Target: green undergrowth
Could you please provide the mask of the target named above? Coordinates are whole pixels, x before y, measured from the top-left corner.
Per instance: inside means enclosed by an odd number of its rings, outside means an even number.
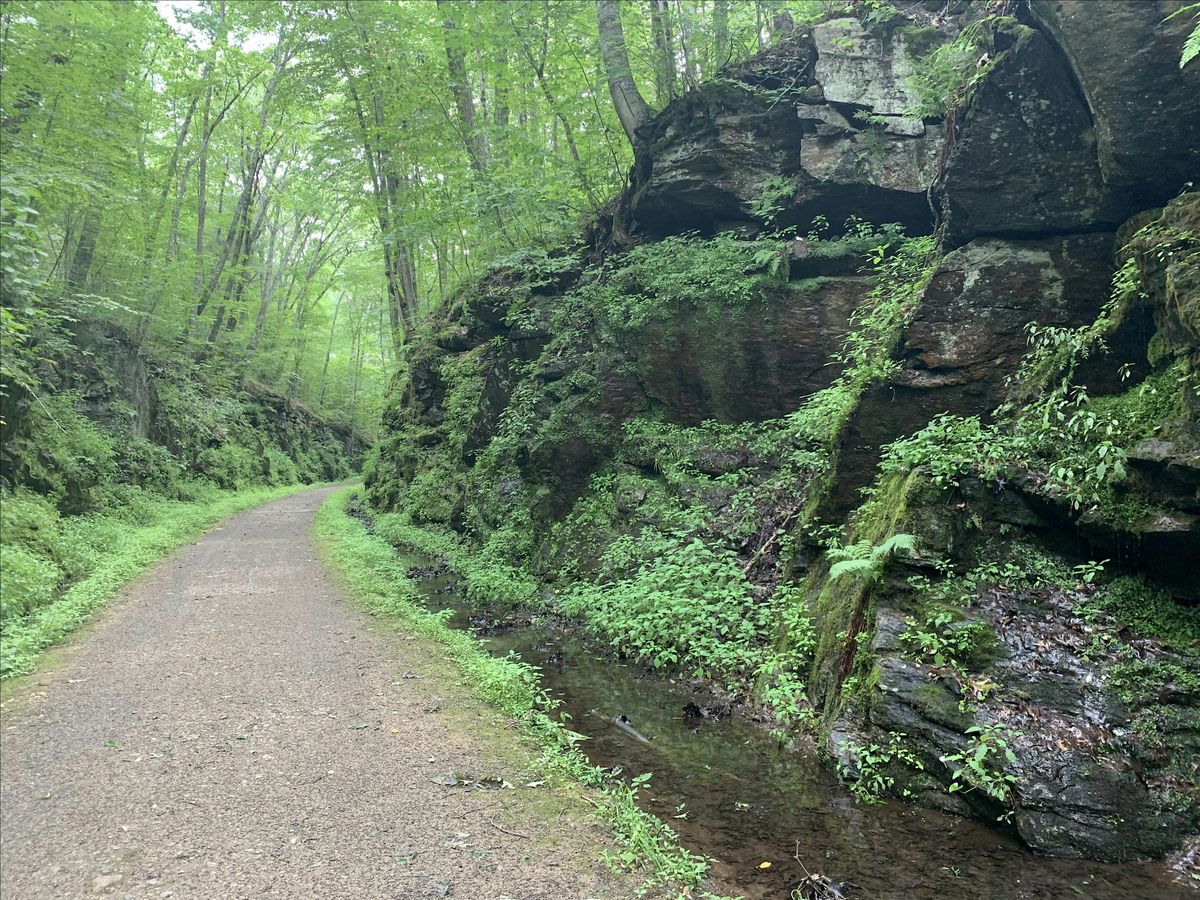
[[[0,581],[0,607],[4,611],[0,641],[0,677],[5,679],[32,671],[44,649],[62,640],[82,625],[124,585],[160,559],[224,518],[273,499],[313,487],[309,485],[263,487],[241,492],[227,492],[212,485],[197,484],[188,499],[171,499],[127,487],[125,504],[112,513],[63,517],[44,499],[23,491],[0,500],[4,542],[0,549],[0,565],[5,573]]]
[[[452,530],[429,524],[419,525],[411,522],[403,514],[385,513],[372,516],[372,532],[392,545],[440,560],[449,566],[461,580],[461,588],[472,602],[494,609],[502,609],[534,606],[538,604],[539,584],[536,578],[524,568],[508,562],[502,554],[472,545]]]
[[[346,583],[353,597],[374,615],[396,622],[407,632],[435,641],[462,671],[476,695],[518,723],[523,734],[542,750],[541,763],[548,771],[560,773],[594,790],[599,800],[598,811],[611,828],[620,849],[608,861],[646,874],[646,889],[670,885],[682,891],[697,886],[705,877],[709,861],[681,847],[672,829],[636,805],[638,789],[645,779],[636,779],[631,786],[617,780],[610,771],[591,765],[576,745],[579,738],[555,717],[555,702],[541,689],[536,669],[514,656],[499,658],[488,653],[477,639],[465,632],[452,630],[446,623],[446,614],[428,612],[392,543],[402,532],[374,533],[346,512],[355,494],[349,489],[332,494],[316,515],[315,531],[326,559]],[[459,550],[441,536],[405,531],[409,547],[455,559]]]
[[[1148,274],[1133,249],[1152,247],[1141,255],[1152,255],[1161,265],[1177,258],[1197,259],[1197,235],[1155,220],[1141,227],[1127,242],[1124,261],[1113,277],[1111,294],[1093,322],[1077,327],[1027,325],[1029,349],[1009,384],[1009,400],[995,411],[994,420],[987,423],[977,416],[940,415],[921,431],[886,448],[880,470],[886,474],[921,468],[936,486],[955,486],[963,475],[974,474],[993,484],[1021,478],[1026,488],[1119,527],[1128,527],[1154,510],[1126,490],[1128,453],[1141,441],[1154,435],[1161,427],[1184,414],[1190,393],[1193,403],[1200,385],[1193,364],[1183,355],[1156,359],[1157,367],[1146,379],[1112,395],[1093,396],[1077,376],[1083,365],[1104,353],[1107,339],[1122,325],[1128,313],[1148,298]]]
[[[808,522],[834,475],[839,438],[862,393],[894,372],[893,350],[939,260],[932,237],[904,238],[897,227],[851,222],[847,236],[833,241],[810,235],[811,253],[859,256],[875,280],[829,360],[842,373],[791,413],[763,421],[674,424],[655,408],[629,411],[623,421],[604,420],[602,383],[611,375],[641,372],[631,337],[703,323],[689,338],[710,345],[737,331],[728,321],[749,314],[768,316],[779,291],[790,291],[780,242],[687,236],[641,247],[613,259],[545,311],[534,297],[517,291],[509,323],[552,334],[536,361],[499,364],[505,345],[494,340],[466,352],[448,355],[433,347],[412,372],[441,391],[441,419],[424,415],[409,393],[397,409],[380,468],[367,480],[370,501],[389,511],[375,517],[374,531],[388,541],[444,559],[453,567],[476,605],[549,608],[572,617],[612,652],[656,668],[710,679],[771,706],[782,726],[791,727],[809,716],[804,698],[815,639],[807,597],[787,577],[798,531]],[[481,379],[516,379],[483,448],[464,453],[478,416]],[[587,445],[591,473],[571,503],[556,506],[565,489],[556,480],[559,448]],[[740,349],[707,350],[704,359],[730,360]],[[709,387],[719,410],[729,389]]]
[[[1142,635],[1150,635],[1186,653],[1200,658],[1200,606],[1186,606],[1174,601],[1166,590],[1141,576],[1119,576],[1108,583],[1081,605],[1078,612],[1086,618],[1093,619],[1099,616],[1106,616]]]

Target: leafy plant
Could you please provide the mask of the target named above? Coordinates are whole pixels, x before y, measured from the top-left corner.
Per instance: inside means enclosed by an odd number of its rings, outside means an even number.
[[[996,29],[1014,20],[1006,17],[988,16],[967,25],[952,41],[937,46],[919,60],[914,73],[910,76],[909,85],[917,99],[916,103],[904,113],[907,117],[916,119],[945,117],[953,109],[963,103],[973,87],[983,79],[995,60],[990,51]]]
[[[838,771],[841,778],[849,784],[849,789],[859,801],[871,804],[882,802],[885,795],[893,792],[897,785],[895,773],[897,766],[903,766],[916,771],[924,771],[924,765],[906,745],[907,735],[902,732],[889,732],[886,743],[871,742],[864,745],[853,742],[846,742],[839,748],[843,756],[838,762]]]
[[[1191,3],[1183,6],[1168,16],[1164,21],[1168,21],[1177,16],[1191,16],[1195,19],[1196,23],[1186,39],[1181,54],[1179,66],[1182,69],[1198,55],[1200,55],[1200,3]]]
[[[913,650],[921,657],[939,666],[946,665],[961,669],[963,659],[971,653],[987,627],[980,623],[963,625],[960,617],[949,611],[932,611],[920,622],[910,616],[906,621],[906,630],[900,637],[901,642]]]
[[[788,202],[796,195],[795,179],[779,175],[771,175],[759,187],[758,194],[750,205],[750,214],[773,226]]]
[[[831,580],[848,577],[857,578],[869,581],[877,581],[881,578],[888,560],[897,555],[913,555],[916,551],[916,538],[910,534],[895,534],[877,545],[869,547],[863,544],[857,544],[842,548],[830,549],[829,557],[835,561],[828,574]]]
[[[1017,760],[1011,744],[1021,736],[1000,722],[994,722],[969,727],[965,733],[971,736],[968,746],[958,753],[941,756],[941,762],[959,766],[951,772],[952,783],[949,787],[950,792],[981,790],[994,799],[1003,803],[1010,801],[1013,786],[1017,780],[1016,776],[1005,770],[1006,766],[1015,764]]]

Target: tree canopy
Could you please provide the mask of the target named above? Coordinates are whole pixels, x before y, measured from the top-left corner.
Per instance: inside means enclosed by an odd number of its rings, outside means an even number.
[[[29,336],[55,323],[100,317],[123,328],[139,343],[265,382],[293,397],[370,427],[380,404],[385,377],[402,359],[405,339],[429,308],[452,300],[456,287],[518,249],[551,247],[570,240],[585,219],[620,188],[633,155],[609,93],[599,22],[624,22],[622,64],[641,116],[662,107],[723,65],[761,49],[785,6],[803,16],[816,2],[661,0],[634,3],[339,0],[268,3],[216,0],[181,3],[13,0],[0,13],[2,139],[4,380],[31,383]]]

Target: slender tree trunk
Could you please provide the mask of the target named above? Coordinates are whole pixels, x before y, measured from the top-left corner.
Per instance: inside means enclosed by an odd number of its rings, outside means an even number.
[[[448,63],[449,85],[458,111],[462,133],[462,139],[472,168],[482,176],[487,167],[487,152],[483,135],[477,127],[472,86],[465,64],[465,54],[461,40],[461,33],[451,11],[451,6],[443,0],[437,0],[437,7],[443,14],[443,40]]]
[[[219,308],[214,318],[213,323],[207,336],[206,345],[212,345],[215,341],[225,316],[226,307],[223,303]]]
[[[596,0],[602,63],[618,118],[633,148],[636,156],[640,156],[645,146],[645,139],[640,132],[649,121],[652,113],[638,89],[632,75],[620,15],[619,6],[616,0]]]
[[[197,192],[198,202],[195,247],[195,271],[193,281],[193,294],[199,294],[205,278],[204,264],[206,215],[207,209],[207,175],[208,153],[213,132],[220,120],[212,121],[211,116],[214,87],[210,80],[211,72],[211,63],[206,63],[201,76],[208,82],[206,90],[203,114],[203,139],[198,152],[197,175]],[[220,0],[218,7],[218,24],[213,47],[225,45],[227,36],[226,21],[226,0]]]
[[[389,321],[394,349],[398,357],[402,353],[404,344],[411,331],[416,302],[415,292],[407,293],[402,275],[401,242],[397,233],[400,225],[399,180],[393,171],[391,158],[387,150],[379,145],[372,135],[380,133],[385,123],[383,101],[377,84],[369,83],[373,120],[369,125],[364,104],[356,85],[357,73],[342,60],[342,67],[353,104],[370,177],[383,257]],[[347,1],[345,8],[347,15],[356,25],[364,56],[370,60],[369,35],[354,18],[354,6]]]
[[[651,0],[650,8],[652,33],[655,49],[655,75],[656,99],[660,107],[664,107],[676,97],[677,92],[676,88],[677,74],[672,26],[669,8],[667,0]]]
[[[600,202],[593,190],[576,143],[573,127],[569,119],[561,110],[545,76],[546,35],[543,33],[540,58],[535,56],[533,47],[520,32],[510,12],[509,21],[523,53],[534,75],[534,79],[548,106],[562,127],[565,140],[572,158],[577,179],[593,207],[598,207]],[[548,29],[548,19],[544,19],[543,27]]]
[[[75,293],[84,290],[93,261],[99,232],[101,214],[99,206],[93,203],[89,205],[85,213],[74,255],[66,272],[66,282],[69,289]]]
[[[729,63],[732,49],[729,28],[729,7],[728,0],[714,0],[713,17],[714,45],[714,58],[712,72],[708,73],[709,77],[721,68]]]
[[[684,69],[686,84],[689,89],[693,88],[699,83],[699,77],[696,57],[692,47],[693,27],[691,12],[681,4],[678,8],[678,16],[680,31],[680,47],[684,61]]]
[[[318,408],[323,407],[327,384],[327,377],[336,330],[338,315],[345,296],[344,292],[339,292],[335,305],[331,321],[328,343],[322,370],[318,403]]]

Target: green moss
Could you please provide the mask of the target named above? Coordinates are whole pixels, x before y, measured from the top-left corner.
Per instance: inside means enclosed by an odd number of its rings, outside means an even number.
[[[1079,611],[1086,616],[1098,613],[1113,617],[1121,626],[1130,628],[1138,634],[1155,637],[1185,652],[1200,656],[1200,607],[1183,605],[1174,601],[1167,591],[1139,576],[1120,576],[1102,587],[1082,604]]]
[[[896,34],[902,36],[905,45],[913,56],[920,58],[925,56],[946,42],[947,36],[943,30],[932,26],[922,26],[911,24],[902,26],[896,29]]]
[[[926,683],[915,689],[911,695],[914,703],[924,716],[931,721],[960,732],[964,731],[973,724],[973,718],[962,711],[958,700],[942,681]]]
[[[1165,370],[1150,376],[1141,383],[1121,393],[1092,399],[1088,407],[1098,416],[1107,416],[1116,424],[1121,442],[1128,448],[1155,433],[1160,426],[1178,416],[1182,411],[1182,390],[1184,367],[1183,361]]]
[[[1105,676],[1106,683],[1128,706],[1135,707],[1155,704],[1159,697],[1168,691],[1183,695],[1195,695],[1200,692],[1200,663],[1194,661],[1187,665],[1175,662],[1132,660],[1116,663],[1108,669]]]
[[[1172,351],[1160,332],[1156,331],[1149,341],[1147,349],[1147,360],[1151,366],[1156,368],[1171,357]]]
[[[788,289],[796,293],[808,295],[814,295],[820,293],[825,286],[838,280],[839,279],[823,276],[818,276],[814,277],[801,279],[789,283]]]

